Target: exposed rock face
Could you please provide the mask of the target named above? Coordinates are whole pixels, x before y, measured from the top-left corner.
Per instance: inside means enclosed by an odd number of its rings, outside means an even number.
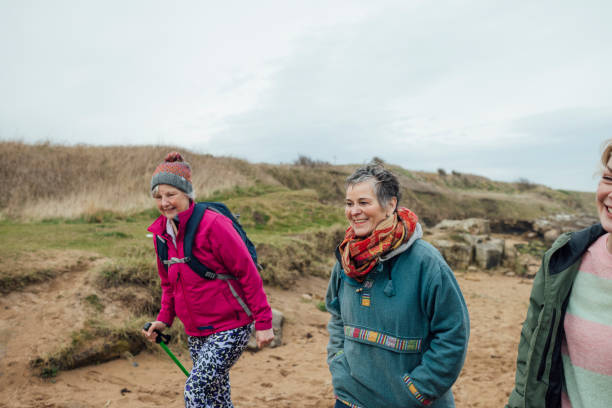
[[[473,247],[470,243],[439,239],[440,240],[433,240],[432,243],[440,252],[452,269],[467,269],[473,258]]]
[[[563,233],[583,229],[599,221],[597,218],[593,216],[582,214],[578,215],[570,214],[557,214],[544,218],[538,219],[533,222],[533,231],[543,238],[548,243],[553,242],[557,237]]]
[[[553,242],[558,238],[561,233],[558,229],[553,229],[546,231],[543,235],[544,241],[548,243],[552,243]]]
[[[282,345],[282,326],[284,321],[284,317],[282,313],[276,309],[272,309],[273,317],[272,321],[272,325],[274,330],[274,340],[270,343],[269,347],[273,348]],[[255,337],[254,331],[247,345],[247,349],[251,351],[258,351],[257,344]]]
[[[447,231],[464,232],[475,235],[490,234],[490,224],[489,220],[485,219],[475,218],[469,218],[462,220],[451,220],[445,219],[438,224],[433,228],[439,231]]]
[[[456,269],[467,269],[470,264],[475,263],[482,268],[490,269],[501,264],[504,254],[504,240],[491,238],[488,234],[490,233],[490,225],[489,220],[483,219],[472,218],[463,220],[444,220],[434,227],[434,233],[441,238],[431,240],[433,245],[439,250],[451,268]]]
[[[505,242],[503,239],[495,238],[491,238],[488,236],[484,237],[480,237],[475,244],[475,261],[481,268],[490,269],[501,264],[504,256]]]
[[[491,220],[490,226],[493,233],[512,234],[521,234],[529,232],[533,230],[533,221],[521,220],[516,220]]]
[[[491,224],[490,220],[474,218],[462,220],[444,220],[437,224],[431,231],[430,241],[441,253],[452,269],[468,270],[473,265],[486,269],[490,269],[501,265],[513,269],[522,275],[533,276],[539,267],[540,257],[537,253],[544,250],[536,248],[542,245],[548,246],[563,233],[570,231],[577,231],[598,222],[598,218],[590,215],[558,214],[533,221],[515,220],[495,221]],[[523,239],[527,238],[529,243],[528,254],[518,252],[511,238],[508,243],[503,239],[490,237],[491,231],[498,233],[522,234]],[[536,247],[534,252],[531,243]]]

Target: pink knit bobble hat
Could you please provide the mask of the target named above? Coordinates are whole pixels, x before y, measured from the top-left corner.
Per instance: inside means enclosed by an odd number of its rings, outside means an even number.
[[[151,191],[159,184],[165,184],[173,186],[188,194],[192,194],[193,190],[191,179],[191,168],[189,163],[185,162],[182,156],[177,152],[171,152],[166,156],[165,161],[158,165],[153,174],[151,181]]]

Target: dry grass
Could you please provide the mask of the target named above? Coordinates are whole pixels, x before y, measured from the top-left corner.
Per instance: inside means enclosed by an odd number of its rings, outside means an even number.
[[[263,269],[261,273],[263,279],[266,284],[279,286],[286,289],[291,288],[300,277],[309,276],[316,276],[328,278],[335,261],[333,255],[335,247],[342,239],[345,229],[341,226],[335,226],[327,229],[314,232],[309,232],[289,237],[276,243],[257,244],[257,252]]]
[[[252,164],[246,161],[227,157],[215,157],[166,146],[62,146],[47,144],[30,145],[16,142],[0,142],[0,154],[4,159],[0,164],[0,175],[10,187],[0,198],[0,218],[13,218],[23,220],[37,220],[56,217],[94,219],[107,212],[123,216],[153,207],[149,192],[150,177],[153,171],[169,151],[179,150],[192,165],[194,187],[198,198],[217,197],[237,192],[228,196],[245,197],[242,193],[251,191],[263,195],[277,188],[295,190],[309,189],[316,191],[317,200],[340,207],[344,196],[344,180],[356,166],[335,166],[304,159],[293,165]],[[399,175],[405,199],[403,204],[415,210],[428,223],[435,223],[444,218],[462,218],[468,216],[486,216],[491,219],[505,219],[510,218],[531,219],[554,211],[595,213],[592,194],[562,191],[536,186],[523,193],[529,196],[516,207],[516,195],[521,192],[516,183],[496,182],[481,176],[458,173],[445,174],[410,171],[397,166],[387,165]],[[519,207],[521,211],[505,212]],[[484,199],[482,194],[490,195]]]
[[[80,251],[69,250],[63,251],[39,250],[22,253],[17,257],[6,253],[0,255],[0,293],[4,294],[21,289],[29,285],[46,281],[54,278],[62,274],[86,269],[97,256]]]
[[[71,342],[55,351],[44,356],[38,356],[30,361],[30,366],[39,370],[40,377],[54,377],[59,370],[67,370],[112,360],[120,357],[128,353],[134,355],[150,346],[139,330],[139,325],[133,324],[122,327],[113,327],[104,322],[89,320],[81,329],[73,332],[71,336]]]
[[[184,149],[162,146],[113,146],[109,147],[87,146],[63,146],[47,144],[32,145],[16,142],[0,142],[0,155],[4,158],[0,163],[0,174],[6,186],[11,186],[0,198],[0,211],[4,217],[35,219],[54,217],[72,218],[105,210],[121,213],[127,213],[152,206],[148,187],[155,168],[171,150],[179,150],[192,166],[194,188],[198,196],[210,195],[217,190],[227,189],[234,186],[251,186],[257,181],[275,184],[274,180],[258,167],[242,160],[194,153]]]
[[[83,281],[92,282],[82,291],[87,321],[77,324],[69,342],[33,362],[43,375],[51,376],[60,370],[115,358],[128,351],[134,353],[146,346],[138,332],[144,322],[153,318],[159,306],[161,294],[150,238],[145,237],[146,227],[156,216],[149,193],[150,178],[154,169],[173,148],[161,146],[126,147],[58,146],[47,144],[28,145],[14,142],[0,142],[0,175],[9,187],[0,198],[0,220],[0,239],[4,244],[0,259],[0,292],[6,293],[83,268],[100,256],[109,258],[105,263],[95,262],[93,279],[82,274]],[[302,276],[327,276],[334,262],[333,251],[342,238],[346,224],[343,214],[344,180],[357,166],[335,166],[302,158],[293,165],[252,164],[243,160],[199,154],[179,149],[193,167],[193,182],[198,198],[226,202],[233,211],[242,214],[240,220],[256,245],[265,283],[290,289]],[[445,218],[485,217],[493,220],[508,219],[523,220],[558,212],[592,211],[593,194],[569,192],[537,186],[520,194],[515,184],[496,182],[480,176],[415,172],[391,166],[399,176],[404,195],[403,204],[413,209],[427,225]],[[125,311],[126,319],[118,323],[107,318],[114,309]],[[170,331],[177,335],[183,332],[178,321]],[[184,333],[178,341],[184,343]]]
[[[113,301],[117,301],[136,315],[153,315],[158,311],[161,300],[161,290],[155,258],[143,253],[107,261],[96,270],[96,285],[107,294]]]

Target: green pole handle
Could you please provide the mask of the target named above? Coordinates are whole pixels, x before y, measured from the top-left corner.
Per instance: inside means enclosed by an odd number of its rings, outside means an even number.
[[[159,343],[162,348],[176,364],[188,378],[190,374],[181,363],[174,355],[167,346],[167,343],[170,341],[171,337],[170,335],[163,334],[158,330],[154,330],[157,334],[156,343]],[[144,325],[143,330],[148,331],[151,325],[151,322],[148,322]]]

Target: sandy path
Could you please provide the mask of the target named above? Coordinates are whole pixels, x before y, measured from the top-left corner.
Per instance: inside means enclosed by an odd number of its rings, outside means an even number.
[[[73,272],[71,289],[57,281],[34,286],[23,292],[13,293],[0,300],[0,407],[61,407],[68,408],[91,407],[182,407],[182,388],[184,376],[165,354],[142,353],[132,359],[124,359],[61,373],[51,381],[35,377],[27,366],[30,355],[43,350],[43,336],[57,336],[70,331],[83,306],[76,299],[84,295],[78,292],[79,285],[87,285],[85,273]],[[283,346],[254,353],[245,353],[232,371],[233,397],[236,406],[262,408],[295,406],[328,408],[333,406],[330,376],[325,361],[327,313],[319,311],[315,306],[316,301],[322,299],[327,281],[317,278],[301,280],[290,292],[268,287],[271,304],[286,315]],[[458,407],[501,407],[513,385],[514,365],[521,324],[525,316],[531,282],[515,278],[475,273],[468,276],[459,275],[458,279],[470,310],[472,329],[466,365],[454,389]],[[175,350],[186,367],[190,367],[188,353],[184,350]],[[305,300],[302,294],[311,294],[313,301]],[[39,321],[47,322],[40,330]]]

